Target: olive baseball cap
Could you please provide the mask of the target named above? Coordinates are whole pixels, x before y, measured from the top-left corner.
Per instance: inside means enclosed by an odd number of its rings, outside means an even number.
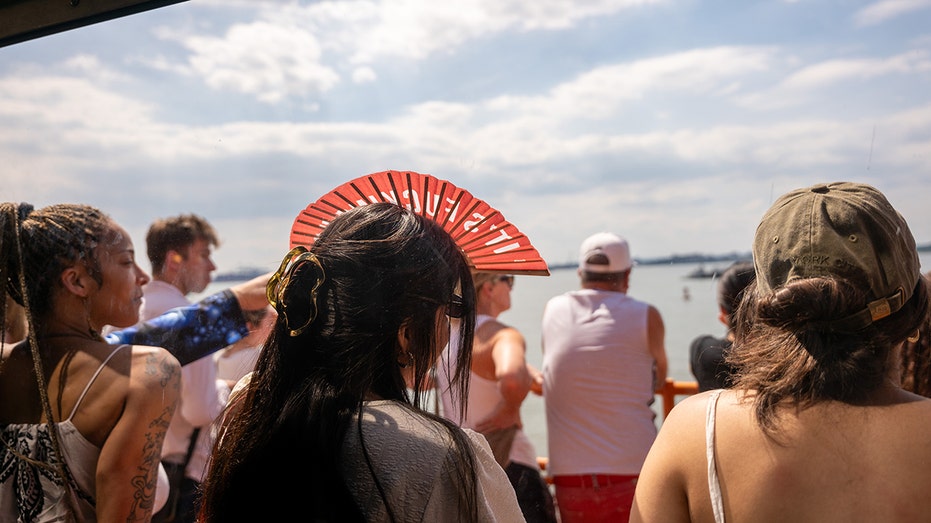
[[[758,290],[763,293],[774,291],[794,280],[827,276],[862,279],[866,278],[871,296],[861,311],[836,322],[835,330],[856,331],[898,311],[911,296],[920,277],[920,266],[915,241],[905,220],[891,205],[881,192],[869,185],[849,182],[836,182],[797,189],[781,196],[764,215],[756,231],[753,247],[753,253]]]

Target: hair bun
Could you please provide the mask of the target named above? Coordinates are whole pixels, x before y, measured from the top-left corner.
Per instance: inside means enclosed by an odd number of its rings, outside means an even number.
[[[18,205],[18,221],[21,222],[25,220],[34,210],[34,206],[25,202],[23,202]]]

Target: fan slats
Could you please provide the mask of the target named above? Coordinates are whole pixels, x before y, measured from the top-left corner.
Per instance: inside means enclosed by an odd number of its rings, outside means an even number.
[[[549,275],[548,267],[528,238],[523,234],[499,212],[467,191],[449,182],[430,175],[413,172],[384,171],[363,176],[341,185],[307,206],[295,219],[290,236],[291,247],[302,245],[308,247],[336,215],[356,207],[376,202],[387,202],[404,207],[439,224],[451,235],[467,257],[475,270],[512,274]]]

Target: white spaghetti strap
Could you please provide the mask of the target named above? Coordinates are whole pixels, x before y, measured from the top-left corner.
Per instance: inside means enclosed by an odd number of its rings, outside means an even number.
[[[708,401],[706,415],[706,454],[708,465],[708,479],[709,489],[714,517],[715,523],[724,523],[725,521],[722,495],[716,469],[714,443],[715,445],[715,428],[716,406],[719,396],[724,389],[720,389],[714,391],[710,396]]]
[[[125,347],[129,347],[129,345],[121,345],[113,350],[101,364],[88,382],[75,404],[70,415],[65,421],[70,421],[78,409],[89,389],[96,379],[102,370],[108,363],[113,356]]]

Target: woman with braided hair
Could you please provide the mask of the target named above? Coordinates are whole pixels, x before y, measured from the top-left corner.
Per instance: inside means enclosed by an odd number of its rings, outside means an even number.
[[[523,521],[514,492],[483,437],[423,409],[428,378],[450,336],[450,318],[460,318],[459,346],[471,346],[475,321],[475,293],[467,260],[448,233],[434,222],[394,203],[370,203],[339,214],[325,227],[308,250],[298,247],[289,254],[269,285],[269,298],[279,315],[246,387],[234,403],[215,445],[205,480],[200,522],[305,520],[310,521]],[[467,394],[471,351],[461,351],[454,380]]]
[[[135,262],[133,245],[127,232],[101,211],[87,205],[59,204],[36,210],[25,204],[0,203],[0,291],[4,305],[8,295],[25,310],[28,328],[27,338],[17,344],[0,344],[0,447],[0,521],[150,521],[153,508],[161,444],[177,402],[180,370],[178,360],[162,347],[108,344],[99,333],[105,325],[128,327],[136,323],[146,275]]]

